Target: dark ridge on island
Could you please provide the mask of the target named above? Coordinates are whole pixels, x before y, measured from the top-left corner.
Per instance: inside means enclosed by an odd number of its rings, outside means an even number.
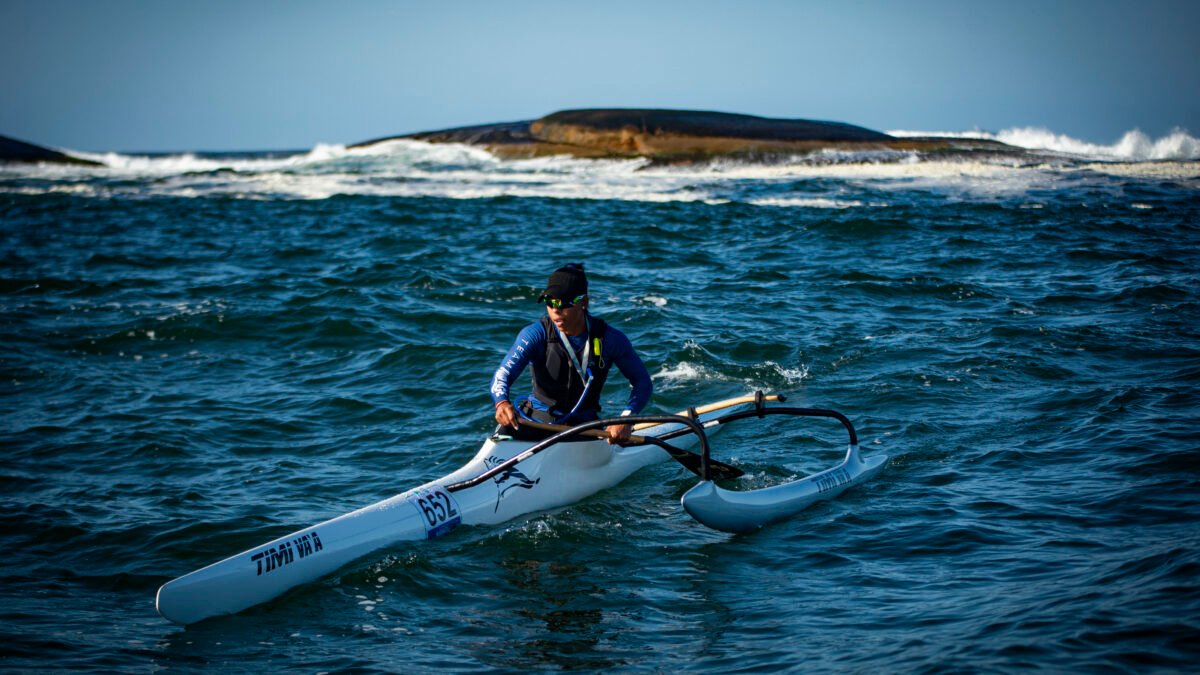
[[[865,151],[918,151],[928,153],[961,153],[1022,154],[1023,150],[996,141],[939,137],[901,138],[846,123],[800,119],[777,119],[721,112],[654,109],[582,109],[556,112],[536,120],[478,125],[380,138],[349,146],[362,147],[385,141],[403,139],[440,143],[459,143],[482,147],[503,158],[531,158],[558,154],[584,158],[647,158],[658,164],[694,163],[718,159],[739,159],[749,161],[771,161],[824,150]]]
[[[72,164],[92,166],[104,166],[100,163],[67,155],[61,152],[0,135],[0,162],[40,163],[38,162]]]

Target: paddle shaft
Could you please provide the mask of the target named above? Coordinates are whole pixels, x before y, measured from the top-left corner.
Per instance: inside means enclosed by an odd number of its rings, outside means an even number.
[[[695,408],[696,415],[702,414],[746,403],[755,403],[758,398],[754,395],[746,395],[708,404]],[[786,399],[779,395],[768,395],[763,397],[762,401],[779,401]],[[634,425],[635,430],[652,427],[653,423]],[[686,410],[675,414],[682,416],[687,416],[690,412]]]
[[[571,426],[538,422],[526,419],[522,419],[519,425],[542,430],[561,432],[572,428]],[[596,429],[579,432],[579,435],[595,438],[608,439],[609,435],[603,431]],[[648,443],[644,437],[635,435],[631,435],[628,440],[629,444],[635,444],[639,445]],[[657,424],[651,423],[646,427],[657,426]]]
[[[664,449],[674,459],[690,471],[702,476],[704,460],[700,455],[666,443],[656,438],[631,435],[627,444],[636,445],[652,444]],[[744,475],[743,471],[731,465],[723,463],[709,457],[708,462],[711,474],[718,479],[732,479]],[[573,428],[569,426],[522,420],[522,426],[550,431],[562,432]],[[578,435],[608,440],[608,434],[598,429],[579,431]],[[694,432],[686,427],[680,431]],[[662,423],[652,423],[647,426],[657,426]]]

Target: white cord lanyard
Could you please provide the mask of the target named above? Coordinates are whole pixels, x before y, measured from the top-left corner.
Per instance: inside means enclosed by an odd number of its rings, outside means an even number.
[[[579,359],[567,336],[563,332],[557,325],[552,323],[560,338],[569,356],[571,365],[574,367],[586,387],[590,382],[591,378],[589,374],[581,365],[589,362],[591,353],[590,327],[590,319],[587,319],[585,338],[585,347],[582,362]]]

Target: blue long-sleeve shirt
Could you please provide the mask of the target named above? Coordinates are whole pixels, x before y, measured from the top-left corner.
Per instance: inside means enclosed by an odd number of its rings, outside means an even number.
[[[548,336],[541,322],[534,322],[522,330],[495,372],[491,385],[491,394],[494,405],[509,399],[510,388],[532,359],[545,359]],[[625,334],[609,325],[604,338],[604,356],[614,364],[621,373],[631,384],[631,392],[625,409],[636,415],[648,404],[653,390],[652,380],[645,366]],[[583,334],[567,337],[576,353],[584,348],[588,335]],[[548,406],[531,395],[528,400],[537,410],[546,410]],[[576,417],[585,416],[595,417],[596,411],[579,410]]]

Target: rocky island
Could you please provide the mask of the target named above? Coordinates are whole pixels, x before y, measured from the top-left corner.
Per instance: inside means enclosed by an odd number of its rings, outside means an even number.
[[[672,164],[700,162],[724,158],[751,161],[771,161],[824,150],[865,151],[918,151],[928,153],[1021,153],[1020,149],[996,141],[937,137],[901,138],[846,123],[795,119],[777,119],[721,112],[656,109],[581,109],[556,112],[536,120],[470,126],[374,139],[350,147],[361,147],[396,139],[419,140],[434,143],[460,143],[479,146],[503,158],[528,158],[552,155],[566,155],[584,158],[647,158],[656,163]]]
[[[935,137],[897,137],[847,123],[801,119],[779,119],[720,112],[660,109],[580,109],[560,111],[535,120],[477,125],[378,138],[349,146],[362,147],[397,139],[418,140],[433,143],[458,143],[481,147],[504,159],[521,159],[557,155],[585,158],[647,158],[653,165],[698,163],[719,159],[754,162],[782,161],[824,150],[853,152],[914,151],[929,155],[980,155],[1021,157],[1025,150],[991,140]],[[51,163],[103,166],[99,163],[0,135],[0,162]]]
[[[0,162],[38,163],[38,162],[101,166],[103,165],[93,161],[70,156],[64,153],[0,135]]]

